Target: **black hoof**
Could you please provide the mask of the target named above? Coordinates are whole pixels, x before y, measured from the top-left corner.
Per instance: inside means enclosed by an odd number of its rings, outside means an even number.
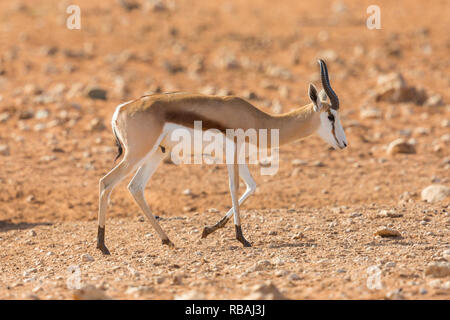
[[[252,244],[245,239],[236,239],[239,241],[243,244],[244,247],[252,247]]]
[[[204,227],[201,237],[203,239],[204,239],[212,232],[210,227],[206,227],[208,226]]]
[[[242,232],[241,226],[235,225],[236,235],[236,239],[243,244],[244,247],[250,247],[252,246],[251,243],[246,240],[243,235]]]
[[[97,247],[104,255],[110,255],[110,252],[107,247],[103,244],[104,245],[98,244]]]
[[[173,248],[175,247],[173,243],[168,239],[164,239],[163,241],[162,239],[162,244],[165,245],[170,246],[168,247]]]

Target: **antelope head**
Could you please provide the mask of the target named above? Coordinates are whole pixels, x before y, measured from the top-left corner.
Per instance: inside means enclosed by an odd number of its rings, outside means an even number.
[[[319,113],[320,117],[320,123],[317,132],[322,139],[336,149],[344,149],[347,145],[347,140],[339,116],[339,100],[336,94],[331,87],[329,80],[327,67],[324,61],[320,59],[318,62],[320,66],[321,81],[323,88],[319,93],[313,84],[309,84],[309,96],[313,104],[314,111]],[[327,100],[329,97],[330,103]]]

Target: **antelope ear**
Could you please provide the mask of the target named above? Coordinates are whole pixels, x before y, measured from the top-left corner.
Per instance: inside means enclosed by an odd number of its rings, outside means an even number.
[[[319,93],[319,95],[320,101],[325,102],[327,101],[327,95],[324,89],[321,89]]]
[[[313,102],[314,106],[314,111],[316,112],[320,111],[321,107],[321,103],[319,99],[316,87],[311,83],[310,83],[308,92],[310,100]]]

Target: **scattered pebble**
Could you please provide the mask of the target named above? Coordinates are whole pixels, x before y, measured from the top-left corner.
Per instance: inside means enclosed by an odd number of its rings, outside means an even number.
[[[256,285],[251,289],[251,293],[248,296],[244,297],[244,300],[285,300],[287,299],[278,289],[272,282],[269,281],[264,283]]]
[[[174,300],[205,300],[206,298],[205,294],[201,292],[194,290],[192,290],[181,294],[175,295]]]
[[[382,227],[373,234],[376,236],[380,236],[384,238],[387,237],[401,237],[401,235],[399,231],[385,227]]]
[[[389,155],[400,154],[412,154],[416,153],[416,149],[415,149],[414,145],[411,144],[400,138],[400,139],[395,140],[389,144],[387,148],[387,152]]]
[[[95,88],[88,89],[87,94],[88,97],[94,100],[107,100],[107,91],[101,88],[99,88],[93,87]]]
[[[4,144],[2,145],[0,145],[0,155],[5,156],[9,156],[10,154],[10,149],[8,145]]]
[[[288,276],[288,280],[293,281],[301,280],[300,279],[300,277],[295,273],[293,273]]]
[[[81,257],[83,262],[90,262],[94,261],[94,259],[91,255],[87,254],[83,254]]]
[[[103,291],[92,285],[87,285],[79,289],[74,291],[73,294],[73,299],[78,300],[111,300],[111,298],[107,295]]]
[[[450,187],[449,187],[442,185],[431,185],[422,190],[421,195],[422,200],[423,200],[430,203],[434,203],[439,202],[445,199],[450,196]]]
[[[450,262],[432,262],[432,263],[428,265],[425,271],[425,275],[437,278],[440,278],[450,276]]]

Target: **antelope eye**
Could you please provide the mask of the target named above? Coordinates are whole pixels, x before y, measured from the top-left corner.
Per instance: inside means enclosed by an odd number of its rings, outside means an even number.
[[[330,114],[329,113],[328,118],[331,122],[334,122],[335,118],[334,115]]]

